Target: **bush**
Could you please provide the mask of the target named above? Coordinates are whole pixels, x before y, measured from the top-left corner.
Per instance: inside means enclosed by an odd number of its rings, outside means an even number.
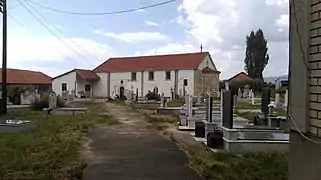
[[[44,108],[48,108],[49,106],[49,94],[47,93],[43,93],[42,95],[41,93],[41,97],[40,99],[36,99],[36,101],[34,101],[31,105],[32,109],[35,110],[43,110]],[[60,96],[57,96],[57,107],[65,107],[65,103]]]
[[[21,103],[20,97],[21,93],[25,92],[26,91],[30,91],[35,90],[35,88],[31,86],[11,85],[7,87],[8,97],[9,97],[9,101],[15,105],[20,105]]]
[[[156,93],[149,91],[148,92],[146,96],[147,99],[150,100],[154,100],[159,101],[160,99],[160,95]]]

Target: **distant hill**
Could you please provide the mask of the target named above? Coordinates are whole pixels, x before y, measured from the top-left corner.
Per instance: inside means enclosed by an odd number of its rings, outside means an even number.
[[[264,81],[267,83],[271,83],[269,82],[274,83],[275,83],[275,80],[279,79],[279,78],[283,80],[287,80],[288,79],[288,75],[281,75],[283,76],[278,76],[264,77]]]

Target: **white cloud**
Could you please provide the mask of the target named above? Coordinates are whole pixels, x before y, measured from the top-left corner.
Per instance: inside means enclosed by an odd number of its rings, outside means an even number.
[[[54,36],[47,36],[39,37],[18,35],[8,35],[8,67],[36,70],[40,70],[50,75],[58,75],[52,73],[65,71],[71,68],[93,68],[114,54],[113,49],[107,45],[99,43],[90,39],[76,37],[68,39],[64,38],[60,38],[74,50],[72,50],[67,47]],[[80,57],[79,54],[85,58]],[[78,52],[77,55],[74,51]],[[1,44],[0,48],[2,48]]]
[[[277,75],[286,73],[288,62],[288,56],[286,50],[288,47],[288,31],[285,29],[288,28],[288,0],[268,0],[264,1],[244,0],[184,0],[177,9],[180,14],[176,19],[177,23],[185,27],[187,39],[187,43],[173,43],[155,49],[159,52],[164,49],[168,52],[178,52],[187,44],[196,48],[190,50],[199,51],[199,44],[204,44],[204,50],[209,51],[218,69],[222,71],[221,78],[227,78],[238,72],[243,71],[244,65],[245,43],[245,37],[249,34],[251,30],[256,30],[260,27],[264,32],[265,36],[268,41],[270,60],[269,64],[264,72],[265,75]],[[166,49],[170,46],[170,50]]]
[[[199,48],[196,47],[191,44],[187,43],[179,44],[181,43],[169,43],[164,46],[163,46],[146,51],[142,52],[143,51],[135,52],[134,56],[135,55],[152,55],[159,54],[157,55],[166,54],[181,53],[185,53],[199,51]]]
[[[145,24],[149,26],[153,26],[158,27],[160,26],[158,23],[150,21],[144,21]]]
[[[275,23],[276,25],[277,26],[281,28],[289,28],[289,14],[282,14],[276,21]]]
[[[158,32],[137,32],[119,33],[120,34],[109,32],[105,32],[104,30],[100,29],[96,30],[94,30],[94,33],[104,35],[104,36],[114,38],[121,41],[132,43],[140,42],[145,41],[166,41],[170,39],[169,37],[165,35]]]

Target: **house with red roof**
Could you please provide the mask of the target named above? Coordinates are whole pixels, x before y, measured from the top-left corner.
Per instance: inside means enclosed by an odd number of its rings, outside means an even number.
[[[253,80],[248,74],[244,72],[241,72],[236,74],[230,78],[226,80],[227,82],[238,81],[251,81]]]
[[[52,89],[55,93],[60,95],[65,91],[69,91],[75,90],[77,98],[78,97],[90,97],[94,96],[93,92],[93,88],[94,84],[98,82],[100,78],[97,74],[90,70],[80,69],[74,69],[70,71],[69,71],[58,76],[53,78],[52,83]]]
[[[183,95],[184,92],[195,96],[201,95],[207,92],[212,93],[219,93],[219,77],[220,73],[217,69],[209,53],[207,52],[198,52],[196,53],[175,54],[146,56],[126,57],[119,57],[111,58],[92,70],[73,70],[54,78],[53,83],[53,90],[58,94],[65,90],[87,91],[91,96],[98,97],[110,97],[114,95],[125,96],[129,90],[138,91],[138,96],[144,97],[150,91],[157,87],[159,93],[163,92],[166,97],[171,97],[171,91],[178,95]]]
[[[40,91],[48,91],[51,87],[52,82],[52,78],[47,75],[43,73],[38,71],[34,71],[17,69],[7,68],[7,84],[10,85],[29,85],[33,86]],[[0,67],[0,83],[2,83],[2,70]]]

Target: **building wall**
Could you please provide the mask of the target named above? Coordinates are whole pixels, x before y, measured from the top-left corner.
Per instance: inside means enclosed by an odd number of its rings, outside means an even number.
[[[204,59],[199,65],[197,69],[200,70],[205,69],[203,68],[208,67],[216,71],[217,71],[216,67],[214,63],[208,54]]]
[[[154,71],[154,80],[149,81],[149,71],[140,72],[136,72],[136,81],[131,81],[131,76],[132,72],[116,72],[110,73],[110,88],[111,96],[114,91],[119,95],[119,89],[122,85],[124,87],[126,92],[132,88],[136,93],[136,89],[138,89],[138,94],[145,96],[149,90],[152,91],[156,85],[160,94],[163,92],[166,97],[171,97],[171,88],[174,88],[175,80],[175,71],[171,69],[171,76],[170,80],[166,80],[166,71]],[[178,88],[183,90],[183,79],[188,78],[188,86],[185,88],[187,92],[193,94],[194,92],[194,70],[178,70]],[[101,87],[105,87],[104,83],[98,82],[95,86],[94,92],[95,96],[101,94],[107,94],[101,91],[108,91]],[[99,75],[101,78],[101,80],[105,80],[101,77],[104,75]],[[121,79],[124,82],[121,85]],[[107,80],[105,82],[107,83]],[[106,74],[108,73],[103,73]]]
[[[210,69],[214,70],[212,71],[217,71],[217,70],[214,63],[210,57],[209,54],[200,64],[197,69],[197,70],[194,71],[194,95],[197,96],[202,96],[207,92],[212,93],[210,94],[218,93],[219,91],[219,72],[206,73],[202,72],[203,69],[207,67]]]
[[[100,80],[94,83],[93,86],[93,96],[96,97],[108,97],[108,73],[96,73],[100,78]]]
[[[67,90],[70,91],[76,89],[75,84],[76,86],[76,72],[72,72],[70,73],[55,79],[52,82],[52,88],[54,92],[56,92],[57,95],[61,95],[62,93],[62,83],[67,83]]]
[[[314,142],[321,142],[321,86],[321,61],[321,18],[320,14],[321,8],[321,0],[294,0],[296,7],[291,6],[290,21],[290,63],[289,86],[289,107],[291,118],[297,126],[296,128],[291,122],[290,143],[290,168],[289,179],[292,180],[302,180],[300,179],[311,180],[320,179],[321,175],[320,166],[321,158],[320,154],[321,150],[321,145]],[[310,71],[308,71],[305,64],[309,67]],[[302,132],[306,137],[301,136]],[[299,30],[299,35],[297,30]]]

